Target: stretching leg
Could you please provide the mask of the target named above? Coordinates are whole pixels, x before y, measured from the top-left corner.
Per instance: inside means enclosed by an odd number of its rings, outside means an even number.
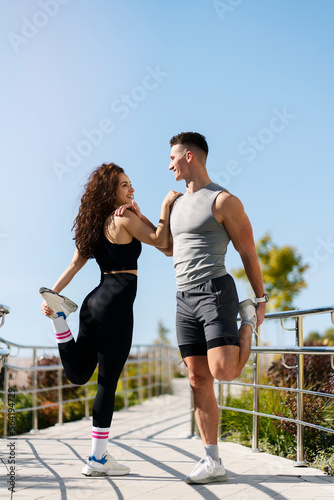
[[[79,332],[76,342],[71,335],[70,341],[58,343],[59,352],[66,376],[71,382],[78,385],[82,385],[88,382],[92,375],[97,365],[98,357],[97,351],[98,347],[98,326],[94,317],[89,309],[89,304],[90,298],[94,291],[87,296],[82,305],[80,312]],[[67,323],[64,319],[64,328],[69,331]]]

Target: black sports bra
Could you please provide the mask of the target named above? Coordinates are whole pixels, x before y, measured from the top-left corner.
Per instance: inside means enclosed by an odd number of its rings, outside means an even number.
[[[125,244],[116,244],[111,242],[105,237],[104,233],[102,233],[99,246],[94,255],[95,258],[100,268],[102,273],[113,271],[134,270],[138,270],[137,261],[140,255],[142,246],[140,241],[133,237],[132,242]]]

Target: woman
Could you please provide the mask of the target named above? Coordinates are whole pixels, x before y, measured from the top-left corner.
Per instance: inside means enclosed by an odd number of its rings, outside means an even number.
[[[111,163],[102,165],[91,174],[86,185],[77,217],[74,222],[76,249],[71,263],[54,285],[53,289],[41,288],[40,293],[44,300],[41,309],[45,315],[51,317],[62,361],[66,375],[71,382],[80,385],[84,384],[89,380],[98,364],[98,381],[97,392],[93,406],[92,451],[82,472],[86,475],[94,475],[103,473],[107,475],[123,475],[129,472],[129,468],[116,462],[107,451],[107,446],[114,405],[115,394],[117,383],[131,347],[133,324],[133,313],[132,309],[137,287],[137,260],[141,251],[141,242],[165,249],[169,242],[169,222],[170,208],[173,202],[180,193],[170,191],[162,203],[160,219],[157,229],[144,217],[133,200],[134,189],[123,169]],[[77,309],[76,304],[59,294],[91,257],[95,258],[101,270],[101,282],[85,299],[81,308],[78,338],[75,342],[65,318]],[[131,202],[134,210],[126,210],[120,218],[115,215],[115,210]]]

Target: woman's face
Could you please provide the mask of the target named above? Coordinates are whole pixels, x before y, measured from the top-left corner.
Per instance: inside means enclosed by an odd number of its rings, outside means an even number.
[[[134,189],[131,185],[129,178],[126,174],[122,173],[120,173],[118,177],[118,185],[116,193],[115,208],[119,207],[120,206],[131,202],[133,198]]]

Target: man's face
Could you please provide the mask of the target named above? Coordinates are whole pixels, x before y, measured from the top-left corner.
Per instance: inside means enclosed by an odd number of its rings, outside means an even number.
[[[170,160],[169,170],[174,170],[175,179],[176,181],[183,180],[187,177],[188,169],[189,171],[189,166],[188,162],[186,158],[186,149],[183,145],[179,144],[171,147]]]

